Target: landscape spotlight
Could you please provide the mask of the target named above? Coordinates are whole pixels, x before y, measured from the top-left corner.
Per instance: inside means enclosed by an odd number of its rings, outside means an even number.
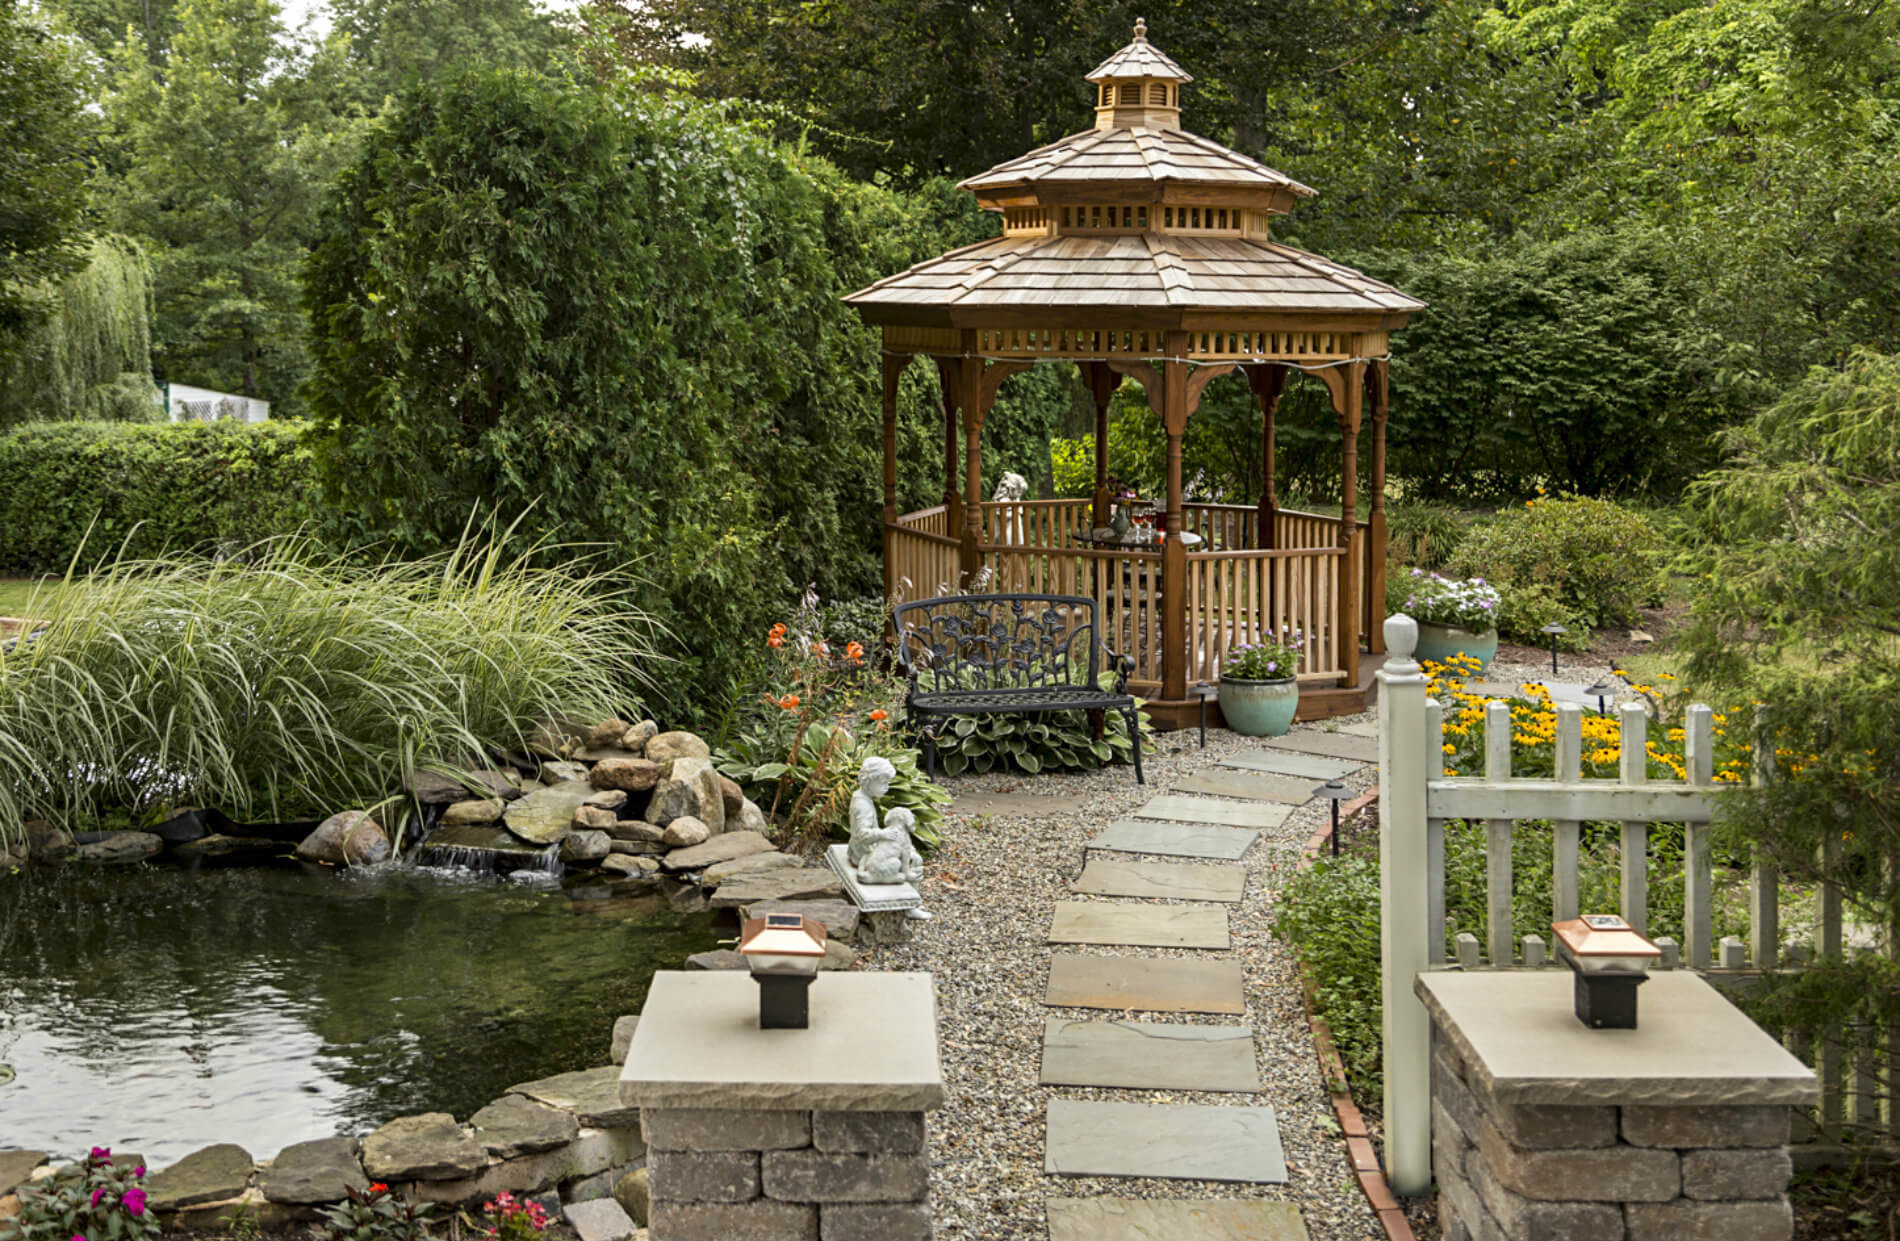
[[[1604,714],[1606,710],[1606,701],[1617,693],[1618,687],[1606,677],[1584,690],[1585,694],[1596,699],[1599,714]]]
[[[1314,796],[1328,800],[1331,806],[1331,854],[1337,858],[1340,851],[1340,803],[1351,796],[1351,791],[1338,778],[1326,782],[1315,789]]]

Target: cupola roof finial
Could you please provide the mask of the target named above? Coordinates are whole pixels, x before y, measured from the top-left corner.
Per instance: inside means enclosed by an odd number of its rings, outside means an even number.
[[[1138,17],[1135,23],[1133,33],[1135,42],[1146,42],[1147,25],[1144,17]]]

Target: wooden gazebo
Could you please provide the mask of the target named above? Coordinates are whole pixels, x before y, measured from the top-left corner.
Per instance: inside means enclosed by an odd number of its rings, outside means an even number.
[[[1192,688],[1217,681],[1225,652],[1285,625],[1303,629],[1309,642],[1302,680],[1302,718],[1362,709],[1370,677],[1360,658],[1363,638],[1383,649],[1373,614],[1383,606],[1384,485],[1388,336],[1424,304],[1349,268],[1271,241],[1269,222],[1315,192],[1275,170],[1180,128],[1180,90],[1191,77],[1149,42],[1140,23],[1131,42],[1094,70],[1096,126],[963,181],[983,208],[1003,215],[1003,236],[939,256],[844,299],[883,334],[883,514],[887,592],[917,597],[972,584],[990,569],[989,589],[1093,595],[1110,644],[1137,660],[1131,684],[1165,725],[1199,710]],[[1091,500],[984,502],[980,429],[1004,379],[1045,359],[1081,366],[1094,397],[1096,486]],[[1186,425],[1210,379],[1237,369],[1244,373],[1261,408],[1263,489],[1257,505],[1183,504],[1181,449]],[[1109,522],[1107,416],[1111,393],[1126,378],[1139,382],[1165,425],[1168,450],[1163,544],[1137,547],[1099,547],[1083,536]],[[1341,518],[1280,510],[1273,486],[1275,406],[1293,370],[1323,381],[1338,417],[1344,456]],[[896,511],[896,412],[899,375],[919,355],[937,363],[944,393],[945,483],[943,504],[906,515]],[[1357,442],[1366,409],[1372,415],[1370,520],[1358,519]],[[962,493],[956,476],[958,412],[965,446]]]

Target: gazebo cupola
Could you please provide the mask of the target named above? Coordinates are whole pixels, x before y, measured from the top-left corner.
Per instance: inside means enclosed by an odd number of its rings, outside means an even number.
[[[1097,87],[1096,129],[1134,128],[1167,129],[1180,127],[1180,87],[1193,79],[1170,58],[1146,41],[1146,20],[1137,20],[1133,41],[1098,66],[1086,79]]]
[[[1227,651],[1287,626],[1302,629],[1309,643],[1301,676],[1302,716],[1363,710],[1372,682],[1359,657],[1363,638],[1379,653],[1385,545],[1384,464],[1389,339],[1424,303],[1348,267],[1272,240],[1268,223],[1316,191],[1253,158],[1181,128],[1182,90],[1193,78],[1153,44],[1139,22],[1132,40],[1087,75],[1094,87],[1095,124],[961,182],[1003,225],[1000,236],[939,255],[844,299],[882,333],[884,382],[884,513],[887,594],[921,595],[986,583],[1005,590],[1094,595],[1114,646],[1136,660],[1130,680],[1157,721],[1190,719],[1198,703],[1191,689],[1217,680]],[[1042,501],[984,500],[981,469],[983,420],[1008,376],[1045,361],[1078,366],[1096,407],[1094,495]],[[1261,494],[1251,503],[1185,501],[1181,457],[1187,424],[1211,379],[1236,372],[1246,379],[1261,412]],[[1302,375],[1323,383],[1339,422],[1342,464],[1339,517],[1282,511],[1274,491],[1274,412],[1286,383]],[[1128,379],[1140,384],[1167,437],[1165,495],[1151,496],[1165,539],[1125,547],[1104,543],[1101,534],[1116,503],[1109,490],[1109,397]],[[897,387],[902,371],[918,356],[932,358],[941,377],[945,419],[943,504],[913,514],[897,512]],[[1358,456],[1362,422],[1370,422],[1370,515],[1358,515]]]

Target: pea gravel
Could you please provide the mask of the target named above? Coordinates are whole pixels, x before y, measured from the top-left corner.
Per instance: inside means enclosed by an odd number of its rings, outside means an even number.
[[[1259,1198],[1297,1203],[1313,1241],[1375,1241],[1383,1235],[1356,1182],[1318,1070],[1291,957],[1269,932],[1273,890],[1328,813],[1323,801],[1297,806],[1281,827],[1265,830],[1241,862],[1250,873],[1243,901],[1229,907],[1233,958],[1241,961],[1263,1092],[1255,1095],[1039,1086],[1041,1035],[1046,1017],[1104,1020],[1123,1015],[1108,1011],[1046,1008],[1041,1001],[1055,950],[1118,956],[1207,957],[1191,949],[1055,947],[1044,942],[1056,900],[1081,898],[1068,889],[1084,863],[1085,843],[1102,825],[1132,812],[1178,779],[1261,742],[1213,729],[1203,751],[1194,730],[1158,735],[1158,750],[1147,762],[1148,785],[1137,786],[1127,766],[1079,774],[993,773],[944,781],[954,796],[984,790],[1050,797],[1054,815],[946,816],[943,845],[929,859],[923,890],[933,920],[915,924],[911,942],[868,951],[859,968],[928,971],[935,975],[947,1099],[932,1119],[932,1211],[939,1239],[1046,1240],[1046,1197]],[[1057,1177],[1043,1173],[1045,1109],[1052,1098],[1225,1106],[1266,1104],[1276,1108],[1290,1179],[1280,1186],[1103,1177]],[[1126,1013],[1143,1021],[1237,1025],[1237,1016]],[[1366,766],[1346,780],[1358,792],[1376,785],[1376,767]],[[1365,715],[1297,728],[1317,732],[1373,718]]]

